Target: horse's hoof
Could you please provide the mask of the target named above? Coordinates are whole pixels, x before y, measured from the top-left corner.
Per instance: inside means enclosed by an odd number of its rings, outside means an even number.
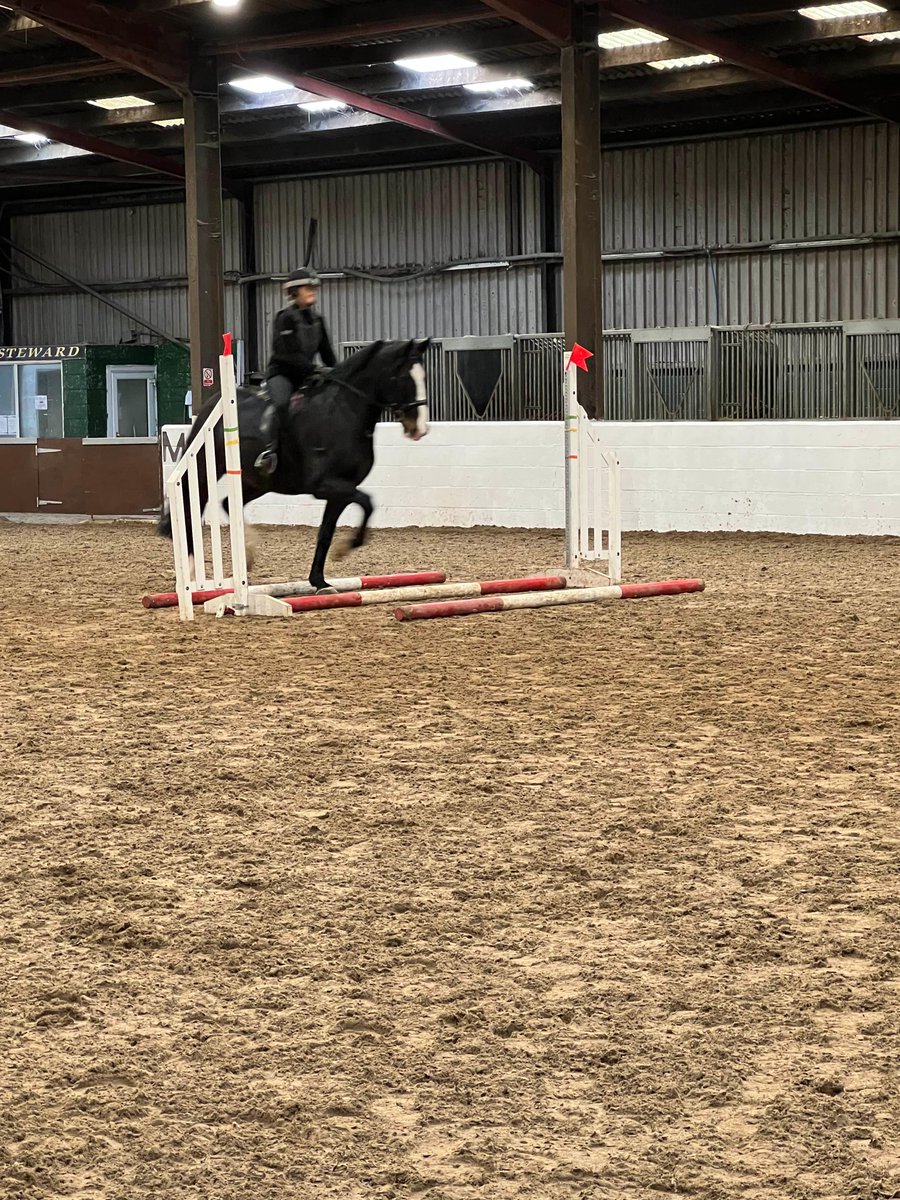
[[[355,539],[353,535],[349,535],[335,544],[332,549],[332,556],[335,561],[342,561],[356,547],[355,543]]]
[[[338,594],[338,589],[330,585],[327,585],[316,590],[316,595],[334,595]]]
[[[245,525],[245,546],[246,564],[248,571],[252,571],[256,561],[257,539],[252,527]]]

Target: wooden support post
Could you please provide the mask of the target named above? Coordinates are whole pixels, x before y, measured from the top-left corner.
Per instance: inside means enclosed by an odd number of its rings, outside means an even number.
[[[568,349],[577,341],[596,355],[589,372],[578,372],[578,400],[591,418],[603,417],[602,308],[600,106],[599,54],[594,23],[584,12],[578,44],[564,47],[561,53],[562,79],[562,160],[561,197],[564,267],[563,283],[565,340]]]
[[[3,206],[0,212],[0,270],[0,341],[7,346],[14,342],[12,298],[10,294],[13,284],[10,256],[12,252],[10,244],[12,222],[8,206]]]
[[[556,173],[552,164],[547,164],[540,178],[540,192],[541,252],[553,254],[559,252],[559,211]],[[543,298],[543,330],[548,333],[558,333],[561,328],[559,308],[560,278],[558,264],[544,260],[541,267],[541,283]]]
[[[186,223],[191,363],[192,406],[195,415],[209,397],[220,389],[219,364],[225,322],[222,189],[218,68],[216,59],[197,57],[192,64],[190,92],[184,96],[186,191]]]

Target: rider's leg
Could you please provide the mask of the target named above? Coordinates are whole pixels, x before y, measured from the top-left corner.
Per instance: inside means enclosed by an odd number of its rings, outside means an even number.
[[[261,419],[260,432],[265,444],[263,450],[256,460],[255,467],[261,474],[272,475],[277,467],[277,448],[278,436],[284,417],[288,410],[293,390],[292,381],[285,375],[275,375],[267,380],[267,388],[269,399]]]

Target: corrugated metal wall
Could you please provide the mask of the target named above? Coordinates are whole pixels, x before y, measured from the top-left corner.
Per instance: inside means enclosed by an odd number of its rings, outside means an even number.
[[[874,319],[900,317],[900,129],[874,124],[610,151],[605,155],[604,251],[637,258],[607,263],[605,323],[612,328]],[[503,163],[484,163],[261,184],[256,189],[257,269],[279,274],[301,263],[308,219],[319,218],[318,269],[407,274],[440,263],[480,259],[500,260],[540,250],[539,185],[528,169]],[[353,276],[326,282],[321,302],[337,339],[350,341],[385,336],[529,333],[546,327],[539,268],[530,265],[447,273],[385,283]],[[12,237],[88,282],[180,276],[185,273],[182,205],[151,206],[15,218]],[[15,300],[15,335],[19,341],[117,341],[131,332],[128,320],[75,292]],[[176,333],[188,332],[184,289],[137,289],[114,297]],[[263,354],[271,318],[281,303],[280,287],[270,283],[259,288],[258,322]],[[241,227],[236,203],[229,202],[226,212],[226,267],[239,269]],[[885,240],[851,247],[764,248],[771,243],[873,237]],[[242,330],[237,294],[230,298],[229,323]]]
[[[435,264],[476,259],[501,260],[539,250],[539,184],[530,171],[507,163],[487,163],[263,184],[256,191],[257,266],[260,272],[282,273],[302,263],[308,220],[319,219],[319,239],[314,261],[320,271],[350,268],[372,272],[413,272]],[[321,306],[338,340],[366,340],[378,337],[449,336],[542,328],[543,315],[537,268],[462,271],[391,283],[351,277],[328,281],[322,291]],[[261,347],[267,345],[270,320],[283,301],[278,285],[262,288],[259,309]]]
[[[896,126],[862,125],[838,128],[789,132],[612,151],[607,154],[604,196],[605,246],[607,250],[729,244],[894,231],[900,227],[900,132]]]
[[[862,125],[613,151],[605,156],[604,249],[607,253],[694,249],[686,257],[608,263],[606,286],[606,323],[619,328],[891,318],[899,315],[900,239],[847,249],[819,247],[721,255],[720,248],[811,239],[824,240],[900,233],[900,130],[895,126]]]
[[[185,280],[187,271],[183,204],[151,205],[32,215],[12,219],[12,241],[89,285],[140,281],[142,286],[108,293],[111,299],[177,337],[188,336],[187,286],[152,287],[152,280]],[[129,339],[136,323],[72,286],[62,293],[15,297],[12,319],[17,343],[40,344],[57,341],[114,344]],[[235,201],[226,201],[224,225],[226,271],[240,271],[242,265],[240,208]],[[40,285],[59,286],[61,278],[13,251],[13,261],[26,278],[15,281],[17,288],[28,287],[27,275]],[[242,325],[240,287],[227,288],[226,304],[229,324],[241,337]]]

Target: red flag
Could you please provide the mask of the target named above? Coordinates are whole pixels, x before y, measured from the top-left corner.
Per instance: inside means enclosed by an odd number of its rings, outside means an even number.
[[[588,372],[587,361],[595,355],[580,344],[575,343],[566,364],[566,371],[573,366]]]

